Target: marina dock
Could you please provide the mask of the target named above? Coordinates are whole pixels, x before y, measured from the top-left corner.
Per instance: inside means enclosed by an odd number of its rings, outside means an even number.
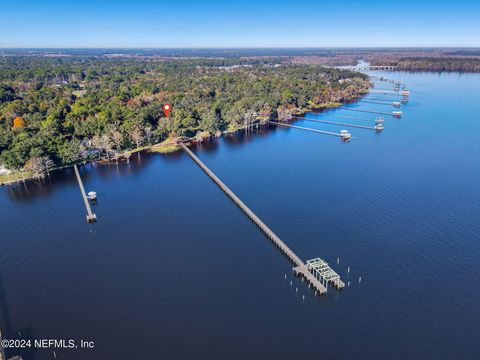
[[[88,199],[85,191],[81,177],[79,173],[77,165],[74,165],[74,169],[77,179],[80,190],[84,201],[87,212],[86,219],[87,217],[87,222],[95,222],[97,219],[96,214],[92,212],[92,210]]]
[[[326,275],[320,275],[315,272],[316,270],[308,263],[310,262],[304,263],[299,256],[282,241],[279,236],[274,233],[244,202],[226,185],[186,146],[183,142],[178,142],[181,147],[189,156],[218,186],[245,214],[273,243],[289,260],[294,266],[294,271],[296,275],[304,277],[309,283],[309,287],[313,287],[314,291],[320,294],[324,294],[327,292],[328,282],[330,282],[339,289],[342,288],[334,284],[340,284],[336,278],[327,279]]]

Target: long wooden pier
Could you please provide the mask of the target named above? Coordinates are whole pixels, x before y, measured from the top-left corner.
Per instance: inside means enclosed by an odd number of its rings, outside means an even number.
[[[86,219],[87,217],[87,222],[95,222],[97,219],[96,214],[92,212],[92,210],[84,189],[83,183],[78,170],[77,165],[74,165],[74,168],[78,183],[81,192],[85,205],[87,212]]]
[[[379,131],[383,130],[383,126],[376,126],[378,125],[373,126],[369,126],[361,125],[346,123],[331,121],[325,120],[313,119],[302,117],[295,116],[296,119],[300,119],[302,120],[320,123],[330,124],[335,125],[349,127]]]
[[[284,127],[288,127],[317,133],[334,136],[342,138],[342,140],[347,141],[351,139],[351,134],[347,132],[348,133],[338,133],[321,130],[303,127],[287,124],[284,123],[271,121],[269,119],[268,123],[275,125]]]
[[[190,157],[220,188],[245,214],[251,221],[255,223],[258,227],[294,265],[294,270],[297,275],[302,276],[307,280],[316,292],[323,294],[327,292],[327,287],[322,284],[312,273],[306,263],[301,260],[299,256],[284,243],[255,213],[226,185],[182,142],[178,143],[181,147]]]

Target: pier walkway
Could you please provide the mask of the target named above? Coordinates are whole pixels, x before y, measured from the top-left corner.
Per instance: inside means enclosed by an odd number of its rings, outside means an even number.
[[[92,210],[90,204],[86,195],[82,180],[79,173],[77,165],[74,165],[74,168],[78,183],[85,205],[87,212],[86,219],[87,217],[87,222],[95,222],[97,219],[96,214],[92,212]]]
[[[178,142],[181,147],[190,157],[224,192],[245,214],[276,246],[294,265],[294,270],[296,275],[304,277],[310,284],[317,293],[322,294],[327,293],[327,287],[322,284],[310,271],[311,269],[296,255],[294,251],[289,248],[258,216],[226,185],[182,142]]]

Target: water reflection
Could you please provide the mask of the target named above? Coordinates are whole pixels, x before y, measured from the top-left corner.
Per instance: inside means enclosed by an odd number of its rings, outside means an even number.
[[[155,153],[139,152],[131,156],[129,162],[121,161],[122,162],[111,161],[107,163],[94,162],[79,166],[79,171],[85,183],[95,175],[98,175],[103,181],[118,176],[136,176],[142,172],[155,158],[160,156],[164,161],[177,161],[183,157],[182,151],[174,151],[174,152],[162,154]],[[49,196],[55,191],[60,191],[62,188],[74,186],[77,182],[73,168],[67,168],[60,170],[52,171],[49,175],[42,179],[33,179],[6,186],[10,200],[17,202],[28,202]],[[259,137],[265,137],[279,130],[276,126],[265,125],[246,131],[240,131],[223,136],[221,139],[213,137],[197,144],[196,147],[208,153],[217,151],[221,141],[229,147],[237,147],[248,143]]]
[[[42,179],[33,179],[6,186],[10,200],[18,202],[28,202],[39,198],[43,198],[49,196],[55,191],[59,191],[63,188],[72,186],[77,184],[77,180],[73,168],[66,168],[60,170],[52,171],[49,175]],[[152,159],[153,154],[143,154],[133,155],[129,162],[112,162],[103,164],[97,163],[91,163],[79,166],[79,171],[84,182],[88,182],[94,175],[98,175],[101,179],[107,179],[116,176],[130,176],[139,174],[142,170]]]
[[[30,341],[33,347],[29,348],[5,349],[5,354],[7,358],[15,356],[21,356],[25,360],[33,360],[35,357],[36,349],[33,345],[35,339],[32,327],[28,327],[24,329],[18,330],[13,329],[4,284],[2,277],[0,273],[0,327],[3,339],[14,340],[21,340]]]
[[[74,169],[62,169],[64,170],[53,171],[48,176],[43,179],[34,179],[21,182],[8,186],[7,190],[9,197],[12,201],[27,202],[31,201],[34,199],[49,196],[53,191],[65,186],[70,186],[77,182],[73,170]]]

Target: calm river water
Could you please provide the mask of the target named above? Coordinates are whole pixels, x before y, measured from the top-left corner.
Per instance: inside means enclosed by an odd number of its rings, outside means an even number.
[[[380,134],[364,129],[350,129],[355,139],[345,144],[337,138],[294,129],[274,128],[204,143],[194,149],[201,159],[281,237],[302,259],[325,257],[350,286],[339,292],[332,290],[325,296],[316,298],[306,285],[292,275],[291,265],[209,178],[183,153],[143,156],[126,165],[95,167],[89,165],[81,169],[86,189],[98,191],[97,223],[89,226],[73,171],[68,170],[54,175],[44,183],[33,182],[0,188],[0,324],[5,338],[33,336],[37,339],[82,339],[96,342],[94,350],[56,350],[57,359],[298,359],[312,356],[330,359],[474,359],[480,355],[480,124],[477,106],[480,99],[480,74],[376,73],[405,82],[413,93],[401,119],[385,117],[385,131]],[[339,109],[308,117],[363,124],[376,115]],[[378,104],[356,103],[349,107],[378,111],[393,111],[393,107]],[[23,353],[26,359],[53,359],[52,349]],[[299,120],[296,125],[338,131],[340,127]],[[351,119],[336,118],[332,115],[355,117]]]

